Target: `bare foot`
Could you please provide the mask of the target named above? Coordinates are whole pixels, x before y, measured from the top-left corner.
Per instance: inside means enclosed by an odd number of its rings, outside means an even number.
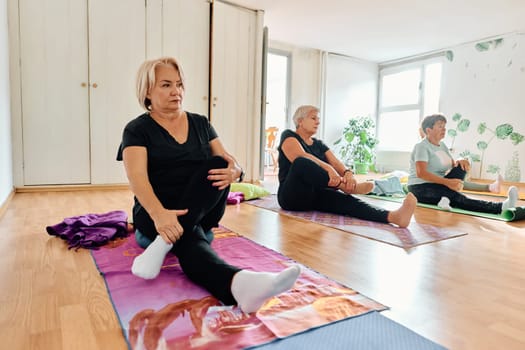
[[[350,193],[353,194],[366,194],[370,193],[373,189],[374,187],[374,183],[372,182],[363,182],[357,184],[355,189]]]
[[[406,228],[409,224],[417,204],[417,199],[412,193],[408,193],[402,204],[400,208],[394,211],[389,212],[387,219],[389,223],[393,223],[402,228]]]

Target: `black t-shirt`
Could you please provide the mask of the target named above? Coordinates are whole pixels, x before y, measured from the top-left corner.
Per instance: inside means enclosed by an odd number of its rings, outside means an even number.
[[[187,142],[180,144],[159,124],[147,113],[141,115],[128,123],[124,129],[121,143],[117,155],[117,160],[122,161],[122,151],[129,146],[141,146],[147,148],[147,163],[149,180],[156,195],[165,208],[173,210],[177,197],[181,192],[196,168],[204,160],[211,158],[211,152],[210,141],[218,137],[213,127],[205,116],[186,112],[189,126]]]
[[[290,137],[293,137],[298,140],[301,145],[306,152],[313,155],[323,161],[328,163],[325,153],[330,149],[322,141],[315,138],[313,138],[313,144],[311,145],[306,144],[302,138],[298,134],[291,130],[287,128],[281,135],[281,139],[278,147],[279,155],[278,159],[279,165],[279,182],[281,183],[285,180],[291,166],[291,162],[287,159],[282,150],[282,145],[285,140]]]

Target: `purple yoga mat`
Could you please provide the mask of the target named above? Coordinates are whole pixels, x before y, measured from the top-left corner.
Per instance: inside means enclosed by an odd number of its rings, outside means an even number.
[[[289,291],[267,301],[257,313],[245,314],[236,307],[222,305],[205,290],[189,281],[179,267],[177,258],[169,253],[158,277],[153,280],[144,280],[131,274],[131,265],[134,258],[143,251],[135,242],[133,234],[127,238],[114,241],[97,251],[92,251],[92,255],[106,283],[109,294],[129,345],[132,349],[239,349],[265,343],[323,325],[376,310],[384,310],[384,306],[303,266],[301,274],[293,288]],[[280,254],[221,227],[216,232],[212,245],[221,257],[230,263],[243,268],[258,271],[278,272],[295,262]]]
[[[323,225],[331,227],[357,235],[407,249],[417,246],[451,238],[466,235],[465,233],[438,227],[426,224],[422,224],[412,221],[407,228],[401,228],[388,224],[374,222],[346,216],[316,211],[290,211],[281,209],[277,201],[277,195],[272,195],[258,199],[244,202],[244,203],[270,210],[289,216],[317,223]]]

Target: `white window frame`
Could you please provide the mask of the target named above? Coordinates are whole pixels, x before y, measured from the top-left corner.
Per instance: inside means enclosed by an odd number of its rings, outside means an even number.
[[[384,113],[408,111],[418,109],[419,111],[419,124],[425,116],[425,85],[426,81],[425,72],[425,66],[436,63],[442,63],[442,73],[443,71],[443,55],[435,57],[422,59],[412,60],[409,62],[401,62],[385,65],[379,67],[379,81],[377,125],[377,134],[380,135],[379,131],[381,127],[381,115]],[[415,104],[407,104],[384,107],[382,106],[383,94],[383,80],[384,76],[398,73],[409,70],[413,70],[415,68],[419,68],[420,72],[420,81],[418,102]],[[394,150],[389,147],[382,146],[380,141],[378,145],[378,150],[385,151]],[[441,76],[440,93],[438,106],[441,107],[441,88],[443,85],[443,72]],[[418,132],[416,127],[414,132]],[[402,150],[405,151],[412,151],[410,150]],[[437,114],[439,111],[435,111]],[[395,151],[399,151],[397,148]]]

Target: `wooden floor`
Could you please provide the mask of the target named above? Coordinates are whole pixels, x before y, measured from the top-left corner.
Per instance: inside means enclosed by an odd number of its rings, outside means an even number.
[[[384,315],[451,349],[525,349],[525,222],[508,223],[418,208],[414,218],[418,222],[465,231],[468,235],[414,248],[409,251],[323,226],[296,220],[245,203],[228,207],[222,223],[234,231],[282,253],[390,307]],[[60,222],[64,217],[120,209],[130,212],[132,197],[128,190],[95,190],[89,191],[22,193],[15,194],[0,222],[0,336],[3,349],[38,349],[69,350],[126,349],[126,344],[106,291],[102,277],[98,274],[89,252],[68,250],[63,240],[46,235],[45,226]]]

